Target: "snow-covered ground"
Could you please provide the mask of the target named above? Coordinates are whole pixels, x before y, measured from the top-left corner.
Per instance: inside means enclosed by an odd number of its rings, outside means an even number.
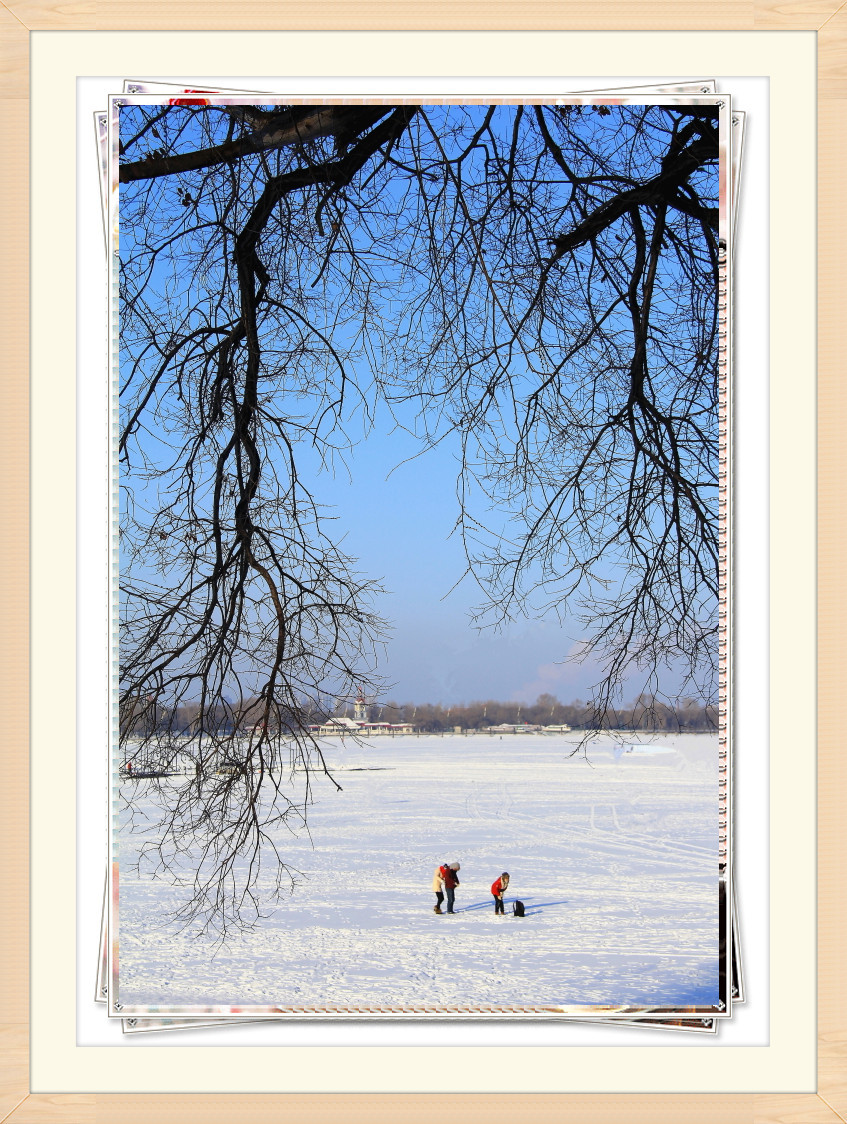
[[[219,946],[214,939],[179,933],[169,918],[181,895],[162,881],[128,871],[141,836],[120,833],[120,999],[124,1007],[251,1006],[461,1006],[594,1005],[683,1006],[712,1004],[718,998],[717,739],[703,734],[660,739],[673,753],[615,758],[610,738],[593,742],[588,759],[568,756],[576,736],[379,737],[364,747],[329,739],[325,753],[344,791],[318,783],[318,802],[309,810],[310,837],[293,838],[283,828],[277,841],[286,860],[308,877],[254,929]],[[455,916],[436,916],[430,883],[435,865],[456,860],[462,864]],[[504,870],[511,872],[506,918],[495,918],[489,884]],[[144,811],[151,781],[130,781],[121,788]],[[510,902],[517,897],[526,905],[526,918],[512,918]]]

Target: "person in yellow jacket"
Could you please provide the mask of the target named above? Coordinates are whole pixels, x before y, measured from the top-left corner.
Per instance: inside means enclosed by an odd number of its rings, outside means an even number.
[[[444,899],[444,872],[447,866],[443,865],[436,868],[433,874],[432,883],[432,889],[435,893],[436,897],[436,903],[434,907],[434,911],[437,915],[442,913],[441,906]]]
[[[436,868],[433,875],[432,888],[436,895],[436,904],[433,911],[438,914],[445,912],[451,915],[454,911],[454,895],[455,889],[459,884],[458,871],[461,865],[457,862],[449,864],[444,864]],[[447,906],[446,911],[442,911],[441,907],[446,892]]]

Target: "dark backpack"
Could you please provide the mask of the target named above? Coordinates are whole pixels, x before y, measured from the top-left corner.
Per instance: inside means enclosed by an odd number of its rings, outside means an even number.
[[[516,917],[525,917],[525,909],[524,904],[521,900],[516,900],[513,904],[513,915]]]

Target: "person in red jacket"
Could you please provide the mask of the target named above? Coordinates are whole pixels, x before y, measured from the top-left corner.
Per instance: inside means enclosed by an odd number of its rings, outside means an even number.
[[[495,916],[499,914],[504,914],[504,906],[503,895],[509,885],[510,877],[508,872],[503,872],[491,886],[491,892],[494,898]]]
[[[461,868],[459,862],[454,862],[442,868],[444,879],[444,887],[445,891],[447,908],[445,912],[449,914],[454,914],[454,901],[455,889],[459,884],[458,872]]]

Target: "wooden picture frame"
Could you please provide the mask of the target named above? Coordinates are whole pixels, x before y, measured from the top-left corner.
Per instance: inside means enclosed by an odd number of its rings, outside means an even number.
[[[179,0],[164,7],[98,0],[59,10],[39,0],[14,0],[0,8],[0,89],[8,142],[0,171],[4,257],[1,310],[5,351],[0,525],[6,545],[1,589],[4,632],[0,678],[6,723],[0,791],[4,870],[2,1066],[0,1070],[0,1120],[23,1124],[45,1121],[146,1121],[292,1118],[298,1121],[423,1120],[440,1113],[489,1122],[511,1119],[517,1110],[529,1121],[572,1119],[582,1121],[771,1122],[794,1120],[823,1124],[847,1119],[847,972],[842,965],[840,919],[846,903],[841,869],[847,836],[845,805],[847,771],[838,741],[838,711],[847,622],[840,591],[841,500],[847,480],[847,457],[843,454],[847,403],[839,368],[846,336],[839,283],[847,270],[847,228],[840,199],[847,129],[843,101],[847,94],[847,15],[836,0],[800,0],[787,11],[774,4],[694,1],[684,8],[650,8],[618,1],[604,7],[599,27],[596,7],[580,3],[481,4],[476,0],[418,10],[380,2],[366,7],[344,2],[319,9],[256,2],[208,12],[193,0]],[[567,30],[806,31],[818,34],[819,210],[818,445],[819,449],[818,662],[818,1091],[805,1093],[575,1094],[525,1093],[361,1093],[259,1094],[30,1092],[29,1063],[28,696],[44,706],[44,685],[33,695],[28,673],[29,504],[28,473],[30,411],[28,369],[29,32],[34,31],[185,31],[202,26],[205,30]],[[72,170],[62,173],[71,187]]]

